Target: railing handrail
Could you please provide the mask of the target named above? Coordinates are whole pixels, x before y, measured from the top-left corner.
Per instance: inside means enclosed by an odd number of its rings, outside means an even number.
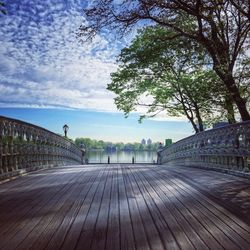
[[[197,133],[184,138],[177,141],[170,145],[162,147],[160,151],[164,151],[164,150],[180,143],[184,141],[188,141],[186,140],[202,135],[212,133],[216,132],[214,131],[224,130],[226,128],[231,128],[236,127],[241,125],[250,124],[250,120],[248,121],[239,122],[237,123],[224,125],[220,127],[216,128],[211,128],[211,129],[200,132]]]
[[[164,163],[189,166],[199,166],[209,168],[223,169],[223,171],[236,170],[242,172],[246,172],[250,171],[250,120],[238,123],[224,126],[217,128],[215,128],[192,135],[174,143],[172,145],[165,147],[158,151],[158,163]]]
[[[18,119],[6,117],[4,116],[0,116],[0,123],[2,119],[3,120],[7,120],[13,122],[15,122],[21,124],[41,130],[53,135],[60,139],[62,139],[66,141],[72,145],[74,147],[80,150],[83,150],[74,143],[67,138],[64,137],[53,132],[49,130],[34,124],[23,121]]]
[[[84,151],[68,139],[51,131],[33,124],[16,119],[3,116],[0,116],[0,179],[2,179],[17,175],[21,173],[49,167],[76,164],[84,164]]]

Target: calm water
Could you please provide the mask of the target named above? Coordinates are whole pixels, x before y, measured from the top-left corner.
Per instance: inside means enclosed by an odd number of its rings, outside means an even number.
[[[112,152],[98,151],[89,151],[91,152],[87,152],[86,157],[87,158],[89,163],[107,163],[108,161],[108,156],[110,156],[110,163],[132,163],[132,158],[134,157],[135,164],[136,163],[153,163],[157,161],[157,156],[156,152],[152,151],[133,151],[129,152],[125,151]]]

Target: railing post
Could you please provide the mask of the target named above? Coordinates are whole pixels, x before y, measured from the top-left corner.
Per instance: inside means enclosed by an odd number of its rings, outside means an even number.
[[[82,151],[81,160],[82,166],[84,163],[84,157],[85,153],[83,149]]]

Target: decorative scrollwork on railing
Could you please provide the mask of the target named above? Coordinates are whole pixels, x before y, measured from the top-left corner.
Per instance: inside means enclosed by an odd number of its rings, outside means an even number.
[[[205,131],[181,140],[168,147],[162,149],[158,154],[160,163],[164,163],[191,166],[198,166],[212,168],[230,169],[249,172],[250,168],[250,121],[244,122]]]
[[[41,168],[59,165],[74,164],[83,164],[83,151],[74,144],[61,136],[40,127],[21,121],[0,116],[0,179],[9,176],[16,175],[23,172],[30,171]]]

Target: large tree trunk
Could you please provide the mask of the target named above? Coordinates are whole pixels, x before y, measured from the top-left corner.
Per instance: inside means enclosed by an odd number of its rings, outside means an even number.
[[[200,132],[199,129],[196,124],[194,120],[195,119],[188,117],[190,118],[188,118],[192,125],[194,130],[195,130],[195,133],[199,133]]]
[[[186,116],[191,123],[193,127],[193,128],[195,131],[195,133],[199,133],[200,132],[199,129],[194,120],[194,117],[191,109],[187,109],[187,108],[184,103],[185,102],[180,103],[182,104],[183,110]],[[189,113],[190,111],[190,115]]]
[[[246,102],[241,96],[238,88],[235,83],[235,80],[232,78],[228,78],[230,79],[225,79],[225,83],[228,89],[231,94],[232,98],[236,105],[238,109],[242,119],[242,121],[245,121],[250,120],[250,115],[247,109]]]
[[[220,68],[221,66],[216,67],[215,65],[214,69],[218,75],[224,83],[228,90],[230,94],[232,99],[235,103],[238,109],[241,116],[242,121],[245,121],[250,120],[250,115],[247,109],[246,103],[245,99],[241,97],[239,89],[236,84],[235,81],[235,80],[230,71],[226,72],[223,72]]]
[[[194,117],[193,112],[191,108],[186,106],[183,96],[183,94],[179,87],[179,86],[176,88],[180,96],[180,101],[183,108],[183,110],[186,116],[191,123],[193,127],[193,128],[195,131],[195,133],[199,133],[199,129],[196,124],[194,120]]]
[[[234,111],[234,107],[233,104],[232,99],[229,95],[228,93],[225,97],[225,105],[224,107],[227,112],[227,115],[226,116],[229,123],[230,124],[236,123],[235,115]]]
[[[194,104],[195,108],[195,113],[197,120],[199,128],[199,132],[205,131],[204,130],[203,120],[202,120],[199,108],[197,104]]]

